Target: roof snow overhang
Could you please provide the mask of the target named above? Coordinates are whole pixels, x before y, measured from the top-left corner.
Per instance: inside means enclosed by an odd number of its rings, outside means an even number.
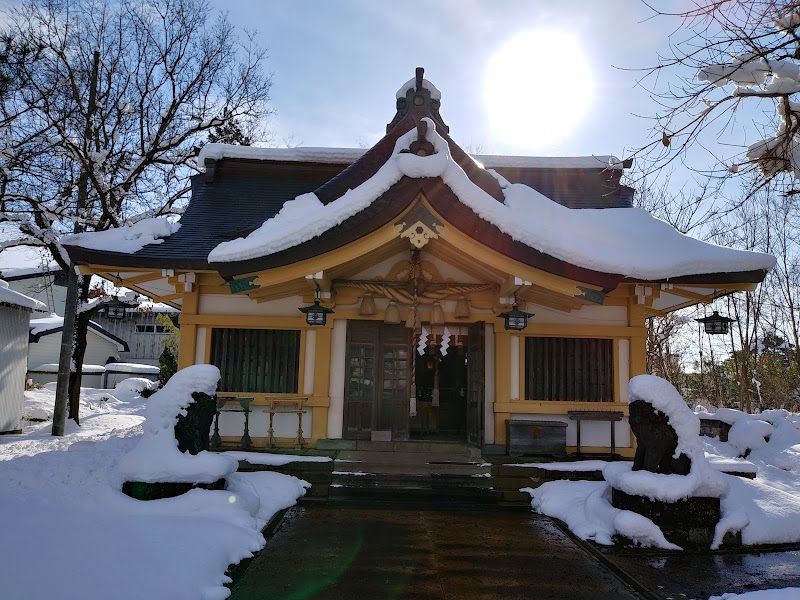
[[[88,325],[89,330],[90,330],[100,337],[116,345],[118,352],[129,352],[129,346],[127,342],[111,333],[98,324],[90,321]],[[61,326],[56,326],[43,329],[37,329],[36,333],[29,332],[29,343],[38,343],[42,337],[62,332],[63,330],[63,325]]]

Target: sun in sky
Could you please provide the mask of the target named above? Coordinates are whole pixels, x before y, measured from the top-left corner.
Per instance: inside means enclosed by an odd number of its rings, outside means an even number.
[[[569,33],[555,30],[537,30],[519,34],[512,38],[491,57],[487,65],[484,99],[492,132],[502,142],[519,147],[552,146],[567,138],[584,120],[592,100],[592,74],[578,39]]]

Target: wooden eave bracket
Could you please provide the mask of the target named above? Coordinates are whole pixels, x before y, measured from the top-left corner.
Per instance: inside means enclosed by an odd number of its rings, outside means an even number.
[[[510,305],[514,303],[514,297],[522,295],[532,286],[532,282],[517,276],[510,276],[502,283],[499,290],[500,302],[501,305]]]
[[[304,276],[307,282],[308,282],[312,290],[319,290],[320,295],[318,296],[323,300],[329,300],[331,297],[331,280],[327,273],[322,271]]]

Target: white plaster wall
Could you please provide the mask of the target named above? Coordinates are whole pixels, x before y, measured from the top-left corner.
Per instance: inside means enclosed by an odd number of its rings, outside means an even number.
[[[303,382],[303,393],[309,395],[314,394],[314,376],[316,352],[316,331],[311,329],[306,332],[306,339]]]
[[[199,303],[199,314],[206,314],[261,316],[278,316],[303,317],[297,309],[305,304],[301,296],[297,296],[259,303],[245,296],[217,295],[201,295]]]
[[[587,305],[578,310],[572,311],[568,313],[527,302],[527,311],[536,313],[530,323],[584,325],[590,326],[597,325],[617,325],[628,326],[626,307],[611,306]],[[524,311],[526,307],[521,307]]]
[[[347,320],[335,319],[333,326],[331,345],[329,390],[330,396],[330,404],[328,414],[328,428],[327,435],[328,439],[342,439],[343,429],[344,396],[345,380]]]
[[[206,346],[209,342],[208,329],[207,327],[198,327],[196,335],[196,343],[195,364],[205,364],[205,356]]]
[[[244,430],[244,414],[240,412],[227,412],[223,410],[220,414],[219,423],[220,435],[240,437]],[[276,414],[273,419],[274,437],[295,438],[298,427],[298,417],[294,412],[285,414]],[[269,415],[265,406],[254,406],[249,417],[249,433],[251,437],[266,437],[269,427]],[[305,409],[302,418],[302,425],[303,435],[306,439],[310,438],[312,429],[312,415],[310,409]],[[233,402],[228,402],[232,407],[237,405]]]
[[[581,421],[581,447],[588,447],[593,446],[600,447],[610,447],[610,423],[603,421]],[[511,420],[552,421],[567,423],[566,440],[568,446],[575,446],[577,442],[577,423],[565,415],[537,414],[522,414],[512,413]],[[630,448],[630,429],[626,417],[621,421],[615,422],[615,443],[617,448]]]
[[[509,387],[511,400],[520,400],[520,375],[522,367],[520,364],[520,336],[513,335],[509,337],[509,355],[510,367],[509,372],[510,376]]]

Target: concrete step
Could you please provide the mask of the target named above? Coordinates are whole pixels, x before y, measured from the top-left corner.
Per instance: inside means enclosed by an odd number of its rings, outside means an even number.
[[[399,489],[407,487],[411,488],[430,487],[443,488],[441,487],[487,489],[492,488],[492,480],[490,476],[456,474],[408,473],[347,473],[335,472],[331,479],[331,485],[341,485],[353,487],[389,487]]]
[[[496,504],[498,499],[494,490],[490,488],[469,486],[460,487],[448,485],[423,485],[411,486],[407,484],[402,487],[393,487],[389,485],[352,485],[339,483],[330,485],[328,500],[383,502],[437,501],[446,502],[458,502],[484,504]]]
[[[424,464],[406,464],[350,462],[343,462],[335,461],[333,473],[368,473],[391,474],[420,474],[425,475],[442,474],[468,476],[479,475],[487,476],[491,475],[491,467],[476,463],[446,463]]]
[[[420,441],[381,441],[359,440],[320,440],[317,444],[317,449],[322,450],[352,451],[387,452],[438,454],[452,454],[465,455],[472,458],[480,458],[481,452],[479,448],[462,443],[452,442]]]
[[[469,464],[482,462],[481,457],[474,457],[465,453],[434,453],[430,454],[414,452],[395,452],[365,451],[340,451],[337,456],[337,462],[344,462],[349,461],[370,464],[420,465],[429,464]]]

